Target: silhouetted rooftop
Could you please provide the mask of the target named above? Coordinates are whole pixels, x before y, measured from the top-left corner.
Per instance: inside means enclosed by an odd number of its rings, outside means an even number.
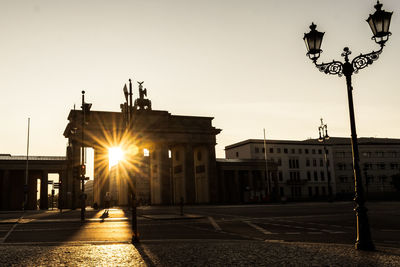
[[[388,144],[393,144],[400,145],[400,139],[390,138],[382,138],[366,137],[358,138],[358,143],[363,145]],[[274,140],[266,139],[267,144],[275,144],[308,145],[322,145],[323,143],[318,141],[318,139],[294,140]],[[327,145],[351,145],[351,138],[345,137],[331,137],[324,143]],[[225,150],[253,143],[263,144],[265,140],[261,139],[249,139],[225,147]]]
[[[30,156],[27,158],[31,161],[44,161],[44,160],[48,161],[55,160],[53,161],[62,160],[66,160],[66,157],[62,156]],[[9,154],[0,154],[0,160],[25,160],[27,159],[26,155],[19,155],[13,156]]]

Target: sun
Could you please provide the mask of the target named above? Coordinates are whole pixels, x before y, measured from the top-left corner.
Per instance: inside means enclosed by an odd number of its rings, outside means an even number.
[[[113,166],[118,164],[119,162],[120,161],[124,159],[124,153],[121,147],[112,147],[108,149],[109,155],[109,168],[111,168]]]

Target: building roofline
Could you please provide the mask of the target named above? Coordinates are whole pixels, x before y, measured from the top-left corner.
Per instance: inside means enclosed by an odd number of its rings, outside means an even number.
[[[364,145],[390,145],[388,144],[394,145],[400,145],[400,139],[392,138],[385,138],[363,137],[358,137],[358,143]],[[319,142],[318,139],[294,140],[278,140],[266,139],[267,144],[281,144],[304,145],[323,145],[323,143]],[[347,137],[330,137],[330,139],[326,141],[325,145],[346,145],[351,144],[351,138]],[[248,139],[243,141],[226,146],[225,149],[226,150],[245,145],[252,143],[261,144],[265,143],[263,139]]]
[[[67,157],[63,156],[29,156],[28,159],[30,161],[63,161],[67,160]],[[0,157],[0,161],[7,160],[11,160],[9,161],[16,160],[21,160],[26,161],[27,157],[26,155],[18,155],[2,154]]]

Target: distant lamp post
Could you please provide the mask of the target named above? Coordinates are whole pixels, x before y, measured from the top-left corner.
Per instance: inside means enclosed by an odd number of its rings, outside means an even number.
[[[350,62],[349,59],[351,52],[348,47],[344,47],[344,52],[341,54],[344,58],[345,62],[337,61],[334,60],[328,63],[317,64],[317,61],[320,56],[321,50],[321,45],[324,33],[316,31],[316,26],[313,22],[310,27],[311,31],[305,34],[303,39],[305,42],[307,50],[307,55],[313,62],[319,70],[327,74],[342,76],[343,74],[346,78],[349,110],[351,131],[351,137],[353,157],[354,178],[355,182],[355,201],[356,205],[355,209],[357,218],[357,239],[355,245],[356,249],[365,250],[374,250],[375,248],[371,236],[367,213],[367,210],[364,205],[365,201],[362,183],[360,166],[359,165],[359,155],[356,130],[355,121],[352,91],[353,89],[351,80],[352,74],[372,64],[380,55],[386,42],[391,34],[389,31],[390,21],[393,12],[382,11],[382,6],[379,2],[374,6],[376,10],[374,14],[370,15],[367,20],[371,28],[373,35],[372,39],[380,45],[380,49],[367,54],[361,54],[357,56]]]
[[[133,107],[133,102],[132,98],[133,94],[132,91],[132,83],[130,78],[129,81],[129,93],[125,83],[123,90],[126,102],[120,106],[122,110],[125,123],[125,131],[132,132]],[[137,227],[137,207],[136,198],[137,196],[136,179],[134,175],[131,175],[132,183],[131,207],[132,213],[131,223],[132,231],[132,238],[130,242],[135,243],[139,242],[139,235]],[[133,155],[129,153],[129,157],[133,157]],[[132,173],[132,169],[130,165],[130,173]]]
[[[329,139],[327,124],[325,124],[324,125],[323,120],[321,117],[320,122],[321,120],[321,124],[318,128],[319,132],[319,137],[318,141],[323,143],[324,153],[324,157],[325,165],[327,176],[327,182],[328,196],[328,200],[331,201],[333,200],[332,195],[331,180],[331,176],[329,171],[328,160],[328,155],[327,157],[328,152],[327,150],[325,141]]]

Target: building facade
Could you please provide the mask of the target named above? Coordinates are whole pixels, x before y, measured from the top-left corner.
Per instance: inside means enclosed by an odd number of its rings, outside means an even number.
[[[225,159],[217,159],[218,187],[218,203],[251,203],[268,202],[272,200],[278,200],[278,187],[277,164],[270,160],[266,164],[265,160]]]
[[[399,193],[395,186],[396,175],[400,175],[400,139],[378,138],[358,138],[359,145],[360,163],[365,194],[368,199],[399,199]],[[350,199],[354,194],[354,185],[352,157],[351,142],[349,138],[334,138],[328,141],[331,145],[332,149],[338,197]]]
[[[330,184],[332,195],[338,198],[350,199],[354,194],[354,185],[351,143],[350,138],[332,137],[324,143],[320,143],[317,138],[300,141],[272,140],[266,140],[267,159],[277,163],[278,167],[278,178],[280,195],[292,199],[316,199],[325,197],[329,194],[328,177],[331,177]],[[393,180],[395,175],[400,173],[400,139],[372,138],[359,138],[360,164],[363,174],[363,183],[368,198],[381,198],[385,196],[389,198],[395,198],[397,193]],[[250,139],[225,147],[226,159],[264,159],[264,140]],[[325,149],[327,153],[327,160],[325,163]]]
[[[9,154],[0,154],[0,210],[20,210],[24,209],[31,210],[35,210],[39,207],[41,209],[49,209],[49,204],[48,197],[50,193],[48,189],[49,177],[50,173],[58,174],[61,181],[66,176],[67,168],[67,162],[65,157],[51,156],[29,156],[27,161],[27,156],[13,156]],[[63,199],[58,200],[63,202]]]

